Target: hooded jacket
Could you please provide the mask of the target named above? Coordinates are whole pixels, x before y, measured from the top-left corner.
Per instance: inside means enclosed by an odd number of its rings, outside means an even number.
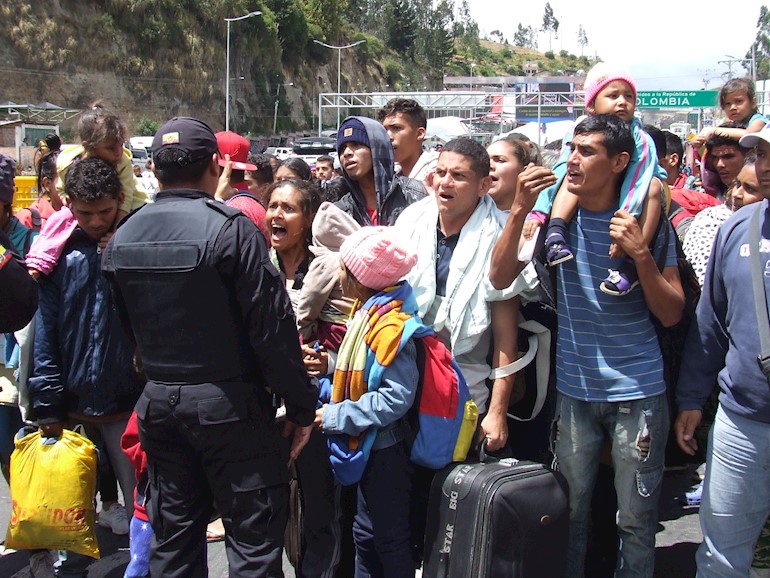
[[[439,156],[438,152],[434,150],[423,150],[423,151],[407,177],[422,182],[428,173],[435,170]],[[396,175],[403,176],[403,170],[400,166]]]
[[[407,206],[427,196],[424,186],[418,181],[404,177],[396,177],[394,173],[394,156],[392,146],[386,131],[380,123],[365,117],[348,117],[355,119],[361,123],[366,131],[372,156],[372,161],[377,199],[377,225],[392,226],[400,214]],[[336,203],[337,207],[347,213],[362,226],[369,226],[373,224],[366,209],[364,197],[358,182],[348,177],[343,165],[343,177],[351,190]]]

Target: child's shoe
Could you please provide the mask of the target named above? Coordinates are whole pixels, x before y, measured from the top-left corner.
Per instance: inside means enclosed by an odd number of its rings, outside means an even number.
[[[615,296],[624,296],[631,292],[631,290],[639,284],[638,275],[632,261],[628,260],[624,260],[620,265],[617,270],[612,269],[608,270],[608,276],[600,283],[600,288],[604,293]]]
[[[545,244],[547,249],[546,260],[548,265],[552,267],[572,259],[574,258],[573,254],[566,241],[560,233],[551,233],[546,239]]]
[[[691,491],[685,492],[683,501],[684,505],[691,507],[697,507],[701,505],[702,496],[704,480],[701,480],[697,487]]]

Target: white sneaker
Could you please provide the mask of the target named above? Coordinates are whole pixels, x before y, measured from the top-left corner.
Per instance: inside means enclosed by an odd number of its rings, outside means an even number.
[[[53,565],[54,561],[49,550],[35,551],[30,557],[29,562],[32,578],[55,578],[55,574]]]
[[[99,513],[98,520],[99,525],[106,528],[110,528],[113,534],[120,535],[127,535],[129,532],[129,522],[125,508],[120,503],[113,503],[107,511],[103,510]]]

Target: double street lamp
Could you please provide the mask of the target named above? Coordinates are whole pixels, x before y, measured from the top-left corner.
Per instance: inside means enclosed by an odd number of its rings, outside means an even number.
[[[227,24],[227,38],[226,61],[226,111],[225,130],[229,131],[230,111],[230,26],[231,22],[243,20],[254,16],[258,16],[262,14],[261,11],[253,11],[242,16],[224,19]]]
[[[354,43],[338,46],[327,44],[318,40],[313,40],[313,42],[330,49],[334,49],[338,51],[338,67],[337,90],[337,129],[339,129],[340,123],[340,103],[341,81],[341,50],[351,48],[366,42],[366,40],[364,39]],[[320,109],[319,114],[320,116]]]

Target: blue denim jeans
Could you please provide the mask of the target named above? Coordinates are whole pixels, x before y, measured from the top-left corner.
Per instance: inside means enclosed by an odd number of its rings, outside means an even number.
[[[620,548],[615,576],[619,578],[649,578],[653,576],[655,550],[655,535],[658,519],[659,488],[664,468],[664,456],[669,426],[669,412],[665,394],[649,398],[627,402],[602,403],[582,401],[559,394],[553,434],[555,453],[559,469],[565,476],[569,485],[570,513],[570,530],[567,578],[583,578],[590,514],[590,506],[604,440],[607,436],[612,444],[612,460],[615,473],[614,483],[618,500],[617,524],[620,541]]]
[[[700,519],[704,540],[696,554],[697,578],[747,577],[754,554],[754,549],[761,530],[770,515],[770,425],[743,417],[723,408],[720,403],[709,439],[706,473],[700,513]]]

